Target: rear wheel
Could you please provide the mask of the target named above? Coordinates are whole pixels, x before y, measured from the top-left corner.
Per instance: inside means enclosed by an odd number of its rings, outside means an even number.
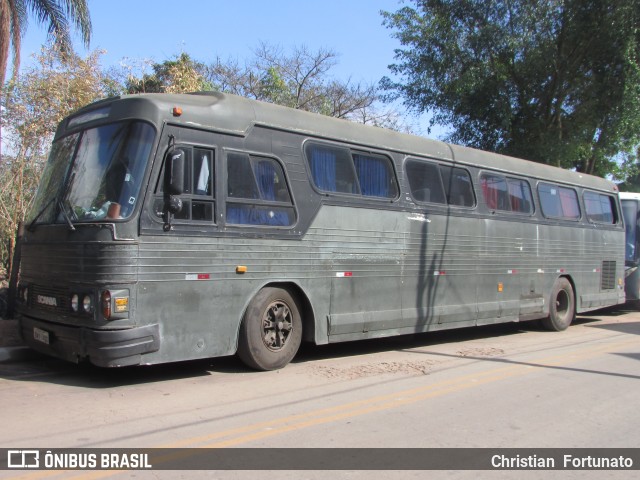
[[[571,284],[566,278],[562,277],[556,280],[550,298],[549,316],[541,321],[544,328],[554,331],[562,331],[568,328],[575,316],[575,295]]]
[[[261,290],[250,303],[245,313],[240,330],[238,349],[238,355],[243,362],[250,367],[259,370],[275,370],[283,367],[293,359],[301,343],[302,335],[302,323],[296,299],[286,289],[268,287]]]

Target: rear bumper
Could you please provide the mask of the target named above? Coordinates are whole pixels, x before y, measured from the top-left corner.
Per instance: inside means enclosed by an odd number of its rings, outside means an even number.
[[[23,316],[19,319],[22,338],[26,345],[39,352],[76,363],[86,358],[93,364],[103,367],[112,367],[134,365],[140,365],[143,354],[154,352],[160,349],[160,336],[158,324],[149,325],[118,330],[99,330],[82,327],[75,327],[37,320]],[[48,333],[48,343],[35,339],[34,328]]]

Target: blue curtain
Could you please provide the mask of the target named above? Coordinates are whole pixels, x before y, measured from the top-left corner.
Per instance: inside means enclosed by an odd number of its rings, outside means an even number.
[[[258,184],[263,200],[276,201],[275,192],[275,185],[276,171],[274,166],[271,161],[260,161],[256,163],[255,172]]]
[[[389,188],[390,184],[389,177],[389,172],[384,163],[381,159],[369,157],[353,153],[353,157],[358,177],[360,183],[361,193],[366,196],[389,197]]]
[[[239,205],[227,204],[226,217],[227,223],[234,224],[251,224],[251,210],[243,205]]]
[[[293,223],[290,217],[288,209],[268,208],[261,208],[251,205],[229,204],[227,207],[227,223],[232,224],[258,225],[281,226],[287,226]]]
[[[333,152],[327,149],[315,146],[311,146],[311,155],[310,159],[312,176],[317,187],[322,190],[329,191],[337,191],[336,180],[336,154]]]

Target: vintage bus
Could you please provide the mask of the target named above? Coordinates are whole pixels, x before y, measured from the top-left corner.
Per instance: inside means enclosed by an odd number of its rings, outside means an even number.
[[[623,216],[625,223],[625,236],[626,240],[625,253],[625,288],[626,300],[637,304],[640,299],[640,225],[640,193],[620,192],[620,198]]]
[[[260,370],[278,369],[291,361],[303,341],[321,344],[462,327],[540,319],[549,330],[566,330],[577,313],[624,302],[624,226],[616,186],[607,180],[534,163],[219,93],[178,95],[156,94],[124,96],[91,104],[64,120],[59,126],[23,238],[17,309],[24,341],[35,350],[76,362],[84,359],[102,367],[149,364],[236,354],[249,366]]]

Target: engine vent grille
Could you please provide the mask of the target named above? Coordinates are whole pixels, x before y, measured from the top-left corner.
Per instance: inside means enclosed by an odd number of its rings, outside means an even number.
[[[616,269],[616,261],[602,261],[601,278],[601,290],[608,290],[615,289],[616,285],[615,279]]]

